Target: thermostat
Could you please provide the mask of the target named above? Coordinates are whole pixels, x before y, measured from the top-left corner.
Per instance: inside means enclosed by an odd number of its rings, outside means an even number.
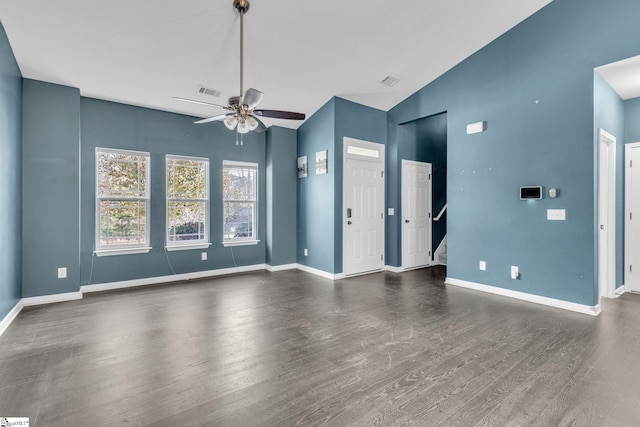
[[[520,187],[520,200],[537,200],[542,199],[542,186],[528,186],[526,187]]]

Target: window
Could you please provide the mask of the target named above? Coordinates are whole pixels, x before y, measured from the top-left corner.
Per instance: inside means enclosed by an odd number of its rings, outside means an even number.
[[[208,171],[209,159],[166,155],[167,232],[166,244],[167,250],[190,249],[209,247],[208,228],[209,195],[208,186]]]
[[[96,255],[110,255],[147,252],[151,249],[149,245],[149,162],[149,153],[110,149],[96,148],[96,163],[97,167],[96,176]]]
[[[224,161],[223,166],[223,244],[227,245],[244,244],[258,244],[256,227],[257,211],[257,179],[258,165],[254,163],[247,163]]]

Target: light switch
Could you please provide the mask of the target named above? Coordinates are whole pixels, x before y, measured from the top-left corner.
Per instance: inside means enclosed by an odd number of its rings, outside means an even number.
[[[548,209],[547,212],[547,220],[561,220],[565,221],[566,217],[565,209]]]
[[[388,208],[388,216],[394,216],[394,208]]]
[[[479,261],[479,269],[482,271],[486,271],[486,262],[484,261]]]
[[[67,268],[65,267],[60,267],[62,268],[58,268],[58,278],[67,278]]]

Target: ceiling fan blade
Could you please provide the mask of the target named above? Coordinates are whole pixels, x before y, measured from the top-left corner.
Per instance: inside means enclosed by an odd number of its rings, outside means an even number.
[[[281,119],[301,120],[305,120],[305,114],[303,113],[292,112],[275,110],[255,110],[254,113],[255,114],[262,117]]]
[[[264,95],[263,93],[253,88],[249,88],[245,93],[241,101],[241,105],[246,105],[248,110],[254,109],[261,101]]]
[[[196,124],[202,124],[211,122],[216,121],[221,121],[234,114],[235,113],[230,113],[226,114],[222,114],[207,118],[197,121],[193,122]]]
[[[178,100],[180,101],[192,103],[202,105],[218,107],[222,108],[226,108],[226,106],[200,101],[194,100],[178,97],[172,97],[172,99]]]

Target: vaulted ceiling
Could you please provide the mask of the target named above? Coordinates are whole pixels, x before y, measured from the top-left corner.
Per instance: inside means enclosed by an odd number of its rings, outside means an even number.
[[[266,93],[261,108],[299,111],[311,115],[334,95],[383,110],[388,110],[547,4],[552,0],[351,0],[250,0],[250,9],[245,18],[245,87],[253,87]],[[170,97],[177,96],[226,105],[227,97],[239,95],[239,17],[229,0],[1,0],[0,17],[24,77],[77,87],[84,96],[202,117],[218,114],[218,109],[175,101]],[[265,119],[265,123],[297,128],[300,122]],[[198,93],[198,85],[221,91],[219,98]],[[387,75],[400,79],[392,88],[380,83]]]

